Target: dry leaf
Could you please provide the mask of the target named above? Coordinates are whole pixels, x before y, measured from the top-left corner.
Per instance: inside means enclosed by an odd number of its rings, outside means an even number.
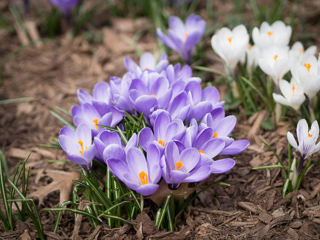
[[[68,201],[72,188],[73,181],[71,180],[80,180],[81,176],[80,173],[76,172],[68,172],[53,170],[46,170],[46,175],[52,178],[54,180],[49,185],[41,187],[36,191],[30,194],[29,197],[35,197],[39,199],[39,205],[43,204],[43,201],[46,196],[51,193],[58,190],[60,191],[60,200],[59,205],[61,205],[64,201]]]

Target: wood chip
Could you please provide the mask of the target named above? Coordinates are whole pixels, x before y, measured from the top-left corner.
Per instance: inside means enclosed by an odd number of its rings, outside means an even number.
[[[271,222],[272,218],[273,219],[271,215],[270,215],[265,211],[261,211],[258,218],[260,221],[267,224]]]
[[[256,214],[258,214],[259,211],[257,210],[257,206],[254,204],[250,202],[239,202],[238,205],[239,206],[247,210]]]

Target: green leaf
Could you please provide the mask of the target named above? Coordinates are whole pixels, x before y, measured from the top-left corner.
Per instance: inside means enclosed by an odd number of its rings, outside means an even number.
[[[197,66],[193,67],[194,69],[202,71],[209,72],[216,74],[220,76],[224,76],[224,74],[216,70],[209,68],[201,66]]]
[[[286,179],[288,178],[287,172],[286,172],[282,161],[278,155],[276,153],[274,149],[273,149],[266,143],[261,139],[260,139],[274,154],[283,168],[282,169]]]
[[[84,211],[77,209],[67,208],[61,207],[63,208],[60,207],[56,208],[45,208],[42,210],[47,211],[54,211],[61,212],[66,211],[74,213],[83,215],[91,218],[96,220],[101,223],[105,225],[102,221],[103,220],[101,220],[92,214],[85,211]]]
[[[263,121],[262,121],[260,126],[264,129],[267,130],[273,130],[274,128],[274,124],[271,118],[267,119],[269,120]]]
[[[66,125],[72,128],[73,129],[75,129],[75,126],[74,126],[58,114],[55,112],[51,110],[49,110],[49,111],[53,116]]]
[[[70,113],[66,110],[57,106],[54,107],[64,113],[70,117],[72,117],[71,113]]]
[[[158,222],[156,222],[156,225],[159,229],[163,221],[165,214],[167,210],[168,205],[170,201],[171,195],[169,195],[167,196],[161,211],[160,215],[158,219]]]
[[[29,101],[33,100],[33,97],[24,97],[24,98],[8,99],[4,100],[0,100],[0,105],[12,103],[16,103]]]
[[[283,168],[283,166],[279,165],[269,165],[267,166],[263,166],[252,168],[252,170],[269,169],[272,168]]]
[[[243,77],[241,77],[241,80],[245,81],[254,91],[257,91],[255,92],[259,95],[265,106],[266,107],[268,108],[271,113],[272,111],[272,110],[267,102],[266,98],[264,96],[258,88],[247,79]]]

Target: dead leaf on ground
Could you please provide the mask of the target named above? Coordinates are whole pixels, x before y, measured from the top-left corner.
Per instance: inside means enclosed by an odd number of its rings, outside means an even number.
[[[49,185],[41,187],[36,191],[30,194],[29,197],[35,197],[39,199],[39,205],[43,204],[44,198],[49,194],[55,191],[59,190],[60,192],[60,200],[59,205],[61,205],[64,201],[68,201],[69,199],[70,194],[72,190],[73,181],[71,180],[80,180],[81,176],[80,173],[76,172],[68,172],[53,170],[46,170],[46,175],[52,178],[54,180]]]

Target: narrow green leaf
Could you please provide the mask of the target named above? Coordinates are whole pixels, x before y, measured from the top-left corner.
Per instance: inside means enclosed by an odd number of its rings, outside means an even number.
[[[1,193],[3,201],[3,203],[7,218],[8,222],[8,223],[10,230],[13,230],[13,227],[12,214],[9,207],[8,202],[7,192],[6,190],[4,176],[3,165],[1,160],[0,163],[0,183]],[[10,179],[7,180],[10,181]]]
[[[159,229],[163,221],[165,214],[167,210],[168,205],[170,201],[171,195],[168,195],[166,198],[165,202],[164,203],[160,214],[159,219],[156,226],[157,226]]]
[[[266,98],[264,96],[259,89],[250,82],[250,81],[243,77],[240,78],[249,85],[260,97],[264,104],[269,110],[271,113],[272,111],[272,110],[267,102]]]
[[[66,211],[74,213],[83,215],[91,218],[96,220],[101,223],[104,224],[101,220],[92,214],[85,211],[79,210],[80,209],[64,208],[59,207],[57,208],[45,208],[42,210],[47,211],[54,211],[61,212]]]
[[[224,74],[216,70],[209,68],[201,66],[196,66],[192,68],[202,71],[209,72],[216,74],[220,76],[224,76]]]
[[[24,98],[8,99],[4,100],[0,100],[0,105],[14,103],[24,102],[33,100],[33,97],[24,97]]]
[[[132,202],[128,201],[125,201],[118,203],[107,209],[102,213],[99,215],[99,217],[107,215],[109,216],[110,215],[109,212],[114,209],[123,204],[129,204],[133,205]]]
[[[272,148],[266,143],[261,139],[260,139],[274,154],[283,168],[282,169],[282,170],[284,174],[286,179],[288,178],[287,172],[285,170],[283,163],[280,158],[276,153],[274,149]]]
[[[49,110],[49,111],[53,116],[66,125],[72,128],[73,129],[75,129],[75,126],[74,126],[58,114],[55,112],[51,110]]]
[[[124,132],[117,126],[118,133],[119,133],[121,137],[125,144],[129,143],[128,142],[128,140],[124,134]]]
[[[281,165],[269,165],[267,166],[263,166],[252,168],[252,170],[269,169],[272,168],[283,168],[283,166]]]
[[[70,113],[66,110],[62,108],[58,107],[60,106],[56,106],[54,107],[64,113],[70,117],[72,117],[71,113]]]
[[[0,156],[3,166],[6,176],[9,180],[10,178],[11,180],[9,170],[5,156],[1,150],[0,151]]]

